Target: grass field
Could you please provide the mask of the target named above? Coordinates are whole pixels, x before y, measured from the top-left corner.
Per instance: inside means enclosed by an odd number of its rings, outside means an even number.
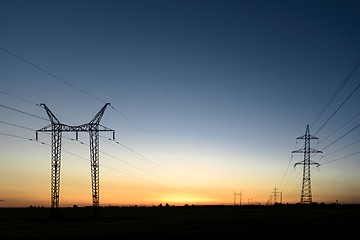
[[[344,239],[358,237],[360,230],[360,205],[319,205],[315,206],[280,205],[276,206],[214,206],[148,207],[101,207],[97,218],[93,218],[93,209],[88,207],[70,208],[58,208],[58,218],[51,217],[51,208],[0,208],[0,240],[15,239],[102,239],[158,239],[215,238],[219,239],[232,238],[238,239],[248,237],[264,236],[286,238],[310,238],[314,236],[340,236]]]

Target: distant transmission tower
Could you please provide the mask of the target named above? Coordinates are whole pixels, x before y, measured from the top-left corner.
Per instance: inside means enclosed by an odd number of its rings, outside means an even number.
[[[62,132],[76,132],[76,140],[78,140],[78,132],[89,132],[90,148],[91,181],[92,183],[92,197],[94,212],[94,216],[98,217],[99,197],[99,131],[113,131],[113,140],[115,140],[115,131],[100,125],[100,121],[106,108],[111,103],[106,103],[90,122],[76,126],[71,126],[61,123],[43,102],[41,105],[45,109],[50,121],[52,123],[36,131],[36,140],[38,140],[38,132],[51,132],[52,134],[51,166],[51,205],[53,216],[56,216],[58,212],[59,202],[60,178],[61,152]]]
[[[241,206],[241,198],[242,192],[238,193],[237,193],[234,191],[233,190],[234,196],[234,207],[236,204],[236,195],[240,196],[239,197],[239,206]]]
[[[296,139],[304,139],[305,143],[304,148],[302,148],[298,150],[292,151],[292,153],[304,153],[304,160],[299,162],[295,163],[294,167],[300,164],[304,165],[303,170],[303,174],[302,187],[300,203],[312,203],[311,181],[310,176],[310,165],[314,165],[319,166],[320,164],[313,161],[311,161],[310,156],[311,153],[322,153],[322,151],[310,148],[310,140],[313,139],[319,139],[311,134],[310,136],[309,125],[307,125],[305,135],[299,137]]]
[[[278,193],[276,186],[275,187],[273,193],[274,200],[274,204],[277,203],[277,199]]]

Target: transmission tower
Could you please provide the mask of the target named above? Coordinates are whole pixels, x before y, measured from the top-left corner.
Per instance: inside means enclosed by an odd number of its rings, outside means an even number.
[[[94,216],[98,217],[99,197],[99,131],[111,131],[113,134],[113,140],[115,140],[115,131],[100,125],[100,121],[106,108],[111,103],[106,103],[90,122],[76,126],[72,126],[61,123],[45,104],[40,104],[45,110],[50,120],[50,124],[36,131],[36,140],[38,140],[38,132],[51,132],[52,136],[51,163],[51,206],[53,215],[56,216],[58,211],[59,203],[60,177],[61,155],[62,132],[76,132],[76,140],[78,140],[78,132],[89,132],[90,148],[91,184],[92,182],[92,199],[94,212]]]
[[[304,165],[303,170],[303,174],[302,187],[301,194],[300,203],[312,203],[311,181],[310,176],[310,165],[316,165],[317,167],[321,165],[320,164],[311,160],[310,158],[310,154],[312,153],[316,154],[317,153],[322,153],[322,151],[310,148],[310,140],[315,139],[319,139],[311,134],[310,136],[309,125],[307,125],[306,131],[304,135],[297,138],[298,139],[304,139],[305,143],[304,147],[298,150],[292,151],[292,153],[304,153],[304,160],[299,162],[295,163],[294,167],[299,164]]]
[[[277,199],[278,193],[276,186],[275,187],[273,193],[274,200],[274,204],[277,203]]]
[[[239,206],[241,206],[241,198],[242,192],[238,193],[237,193],[234,191],[233,190],[234,196],[234,207],[236,203],[236,197],[238,194],[239,198]]]

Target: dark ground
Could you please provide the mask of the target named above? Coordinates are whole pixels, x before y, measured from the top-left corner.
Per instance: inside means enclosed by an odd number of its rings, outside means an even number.
[[[0,240],[17,239],[97,239],[101,240],[112,239],[193,239],[198,238],[237,239],[260,236],[274,238],[311,239],[315,237],[327,237],[345,239],[354,238],[359,240],[360,226],[360,205],[277,205],[273,206],[208,206],[154,207],[100,207],[97,219],[93,215],[92,207],[76,208],[58,208],[58,218],[53,218],[51,208],[0,208]]]

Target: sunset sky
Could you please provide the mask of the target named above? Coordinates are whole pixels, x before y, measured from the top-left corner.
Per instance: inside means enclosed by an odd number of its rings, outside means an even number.
[[[293,165],[303,160],[303,154],[291,154],[304,146],[304,141],[296,138],[305,134],[306,126],[310,125],[310,133],[320,139],[311,141],[311,147],[324,153],[312,155],[311,160],[322,165],[311,167],[312,202],[339,203],[360,203],[360,66],[360,1],[305,1],[153,0],[101,0],[46,0],[0,0],[0,207],[50,206],[51,134],[39,132],[39,142],[35,141],[35,131],[50,124],[45,111],[39,104],[44,102],[63,124],[78,125],[89,122],[106,103],[110,103],[101,120],[101,125],[115,130],[116,137],[114,142],[110,132],[100,132],[100,205],[132,205],[235,204],[240,204],[294,203],[300,202],[303,165]],[[63,133],[59,206],[92,206],[88,133],[79,133],[79,141],[74,140],[76,133]]]

